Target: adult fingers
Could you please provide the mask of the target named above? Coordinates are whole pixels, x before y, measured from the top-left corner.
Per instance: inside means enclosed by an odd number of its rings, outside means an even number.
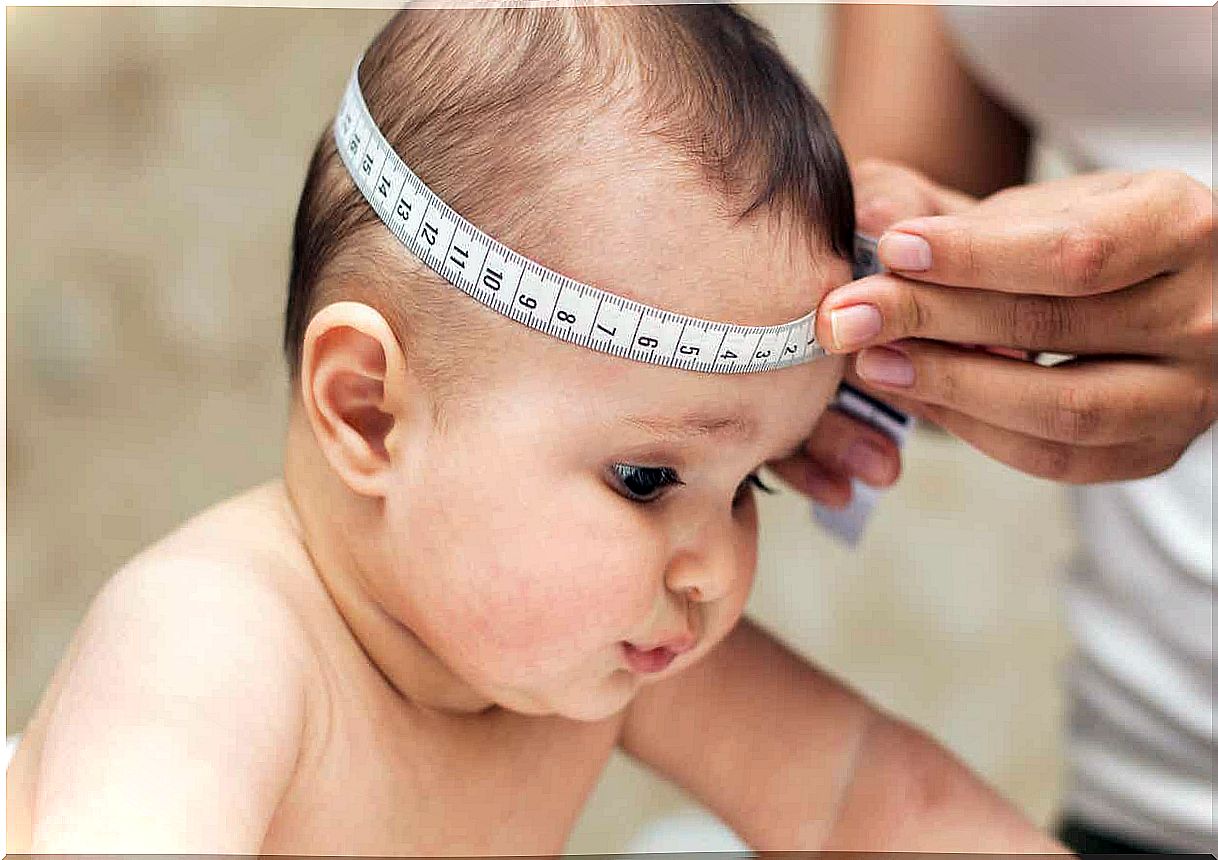
[[[899,164],[878,159],[864,159],[852,168],[858,229],[867,235],[878,236],[896,221],[921,216],[940,215],[958,212],[977,204],[973,198],[938,185],[917,171]]]
[[[1161,472],[1174,464],[1187,446],[1187,441],[1160,442],[1153,440],[1110,446],[1086,447],[1036,437],[993,425],[972,416],[941,406],[890,396],[894,405],[925,421],[933,422],[988,456],[1026,474],[1059,482],[1078,484],[1144,478]]]
[[[961,343],[976,343],[1069,354],[1171,355],[1190,346],[1189,332],[1198,327],[1196,317],[1208,313],[1209,308],[1193,308],[1197,301],[1187,290],[1175,288],[1176,275],[1149,280],[1133,289],[1086,297],[1055,296],[983,291],[927,284],[890,274],[876,274],[831,291],[823,299],[817,314],[817,338],[832,352],[847,352],[907,337]]]
[[[895,442],[884,433],[835,409],[828,409],[824,414],[804,446],[804,452],[825,469],[859,479],[872,486],[885,487],[895,482],[900,474],[900,451]]]
[[[809,439],[792,455],[767,465],[796,490],[832,507],[839,507],[849,503],[851,495],[850,481],[853,477],[873,486],[888,486],[898,479],[901,466],[899,448],[889,437],[873,428],[834,409],[825,411]]]
[[[961,213],[896,222],[880,239],[877,255],[888,268],[919,280],[945,285],[994,291],[1058,295],[1093,295],[1137,283],[1182,266],[1199,245],[1210,241],[1214,230],[1214,198],[1210,190],[1183,174],[1165,171],[1140,174],[1105,174],[1026,186],[999,194]]]
[[[851,480],[848,475],[828,470],[805,454],[801,453],[767,464],[768,468],[795,490],[827,507],[838,509],[846,507],[850,503],[853,493]]]
[[[1215,399],[1212,386],[1194,368],[1137,360],[1076,360],[1052,367],[929,342],[903,341],[892,346],[866,349],[856,357],[852,373],[873,389],[957,411],[992,425],[1038,438],[1077,446],[1096,447],[1130,443],[1163,435],[1164,425],[1186,429],[1202,427],[1214,419]]]

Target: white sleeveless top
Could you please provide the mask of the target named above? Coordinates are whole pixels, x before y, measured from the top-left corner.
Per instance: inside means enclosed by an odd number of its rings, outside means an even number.
[[[1215,430],[1212,426],[1170,471],[1150,479],[1071,489],[1082,546],[1066,585],[1068,617],[1076,648],[1069,670],[1069,784],[1064,808],[1116,836],[1178,851],[1218,852],[1215,812],[1216,763],[1214,622],[1216,593],[1213,552],[1213,486]],[[1213,188],[1213,9],[1209,7],[1113,8],[1050,7],[1024,8],[953,6],[941,10],[962,57],[986,86],[1018,111],[1054,145],[1072,156],[1080,170],[1178,168]]]

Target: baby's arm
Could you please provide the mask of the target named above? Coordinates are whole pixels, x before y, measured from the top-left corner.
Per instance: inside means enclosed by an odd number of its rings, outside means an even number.
[[[126,569],[104,587],[78,630],[60,694],[50,713],[38,772],[30,851],[42,853],[256,853],[293,770],[300,743],[304,715],[303,634],[274,590],[244,573],[209,563],[177,561]]]
[[[727,639],[695,667],[641,692],[630,707],[623,730],[622,747],[687,789],[726,821],[756,850],[964,851],[1002,853],[1063,851],[927,735],[880,712],[846,687],[810,665],[744,619]]]

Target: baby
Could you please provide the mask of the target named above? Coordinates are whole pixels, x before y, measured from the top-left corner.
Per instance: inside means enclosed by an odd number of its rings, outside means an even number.
[[[799,447],[837,386],[841,363],[829,357],[759,373],[707,373],[632,360],[544,335],[479,304],[429,270],[391,234],[358,189],[327,130],[315,151],[297,214],[285,336],[293,389],[283,476],[206,511],[131,561],[101,590],[57,669],[8,772],[8,851],[393,855],[558,854],[611,752],[619,747],[684,788],[759,849],[1055,851],[1053,844],[928,737],[884,714],[741,617],[756,563],[758,467]],[[408,167],[455,211],[512,250],[584,284],[679,314],[748,326],[776,325],[805,316],[828,290],[849,280],[853,206],[847,166],[824,113],[758,27],[727,6],[693,6],[402,11],[376,37],[359,66],[359,84],[376,125]]]

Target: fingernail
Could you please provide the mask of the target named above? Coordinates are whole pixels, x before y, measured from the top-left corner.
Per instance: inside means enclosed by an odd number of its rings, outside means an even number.
[[[888,483],[889,470],[886,454],[867,440],[857,440],[848,447],[842,457],[842,463],[849,472],[869,485],[876,486]]]
[[[829,318],[832,337],[835,349],[846,351],[857,347],[879,334],[882,328],[883,320],[877,307],[869,304],[858,304],[830,311]]]
[[[892,349],[881,347],[865,349],[857,356],[855,368],[858,375],[868,382],[897,387],[910,387],[914,381],[914,368],[909,358],[902,353]]]
[[[910,271],[924,271],[931,267],[931,250],[929,245],[923,238],[909,234],[889,231],[882,236],[877,249],[880,260],[891,269]]]

